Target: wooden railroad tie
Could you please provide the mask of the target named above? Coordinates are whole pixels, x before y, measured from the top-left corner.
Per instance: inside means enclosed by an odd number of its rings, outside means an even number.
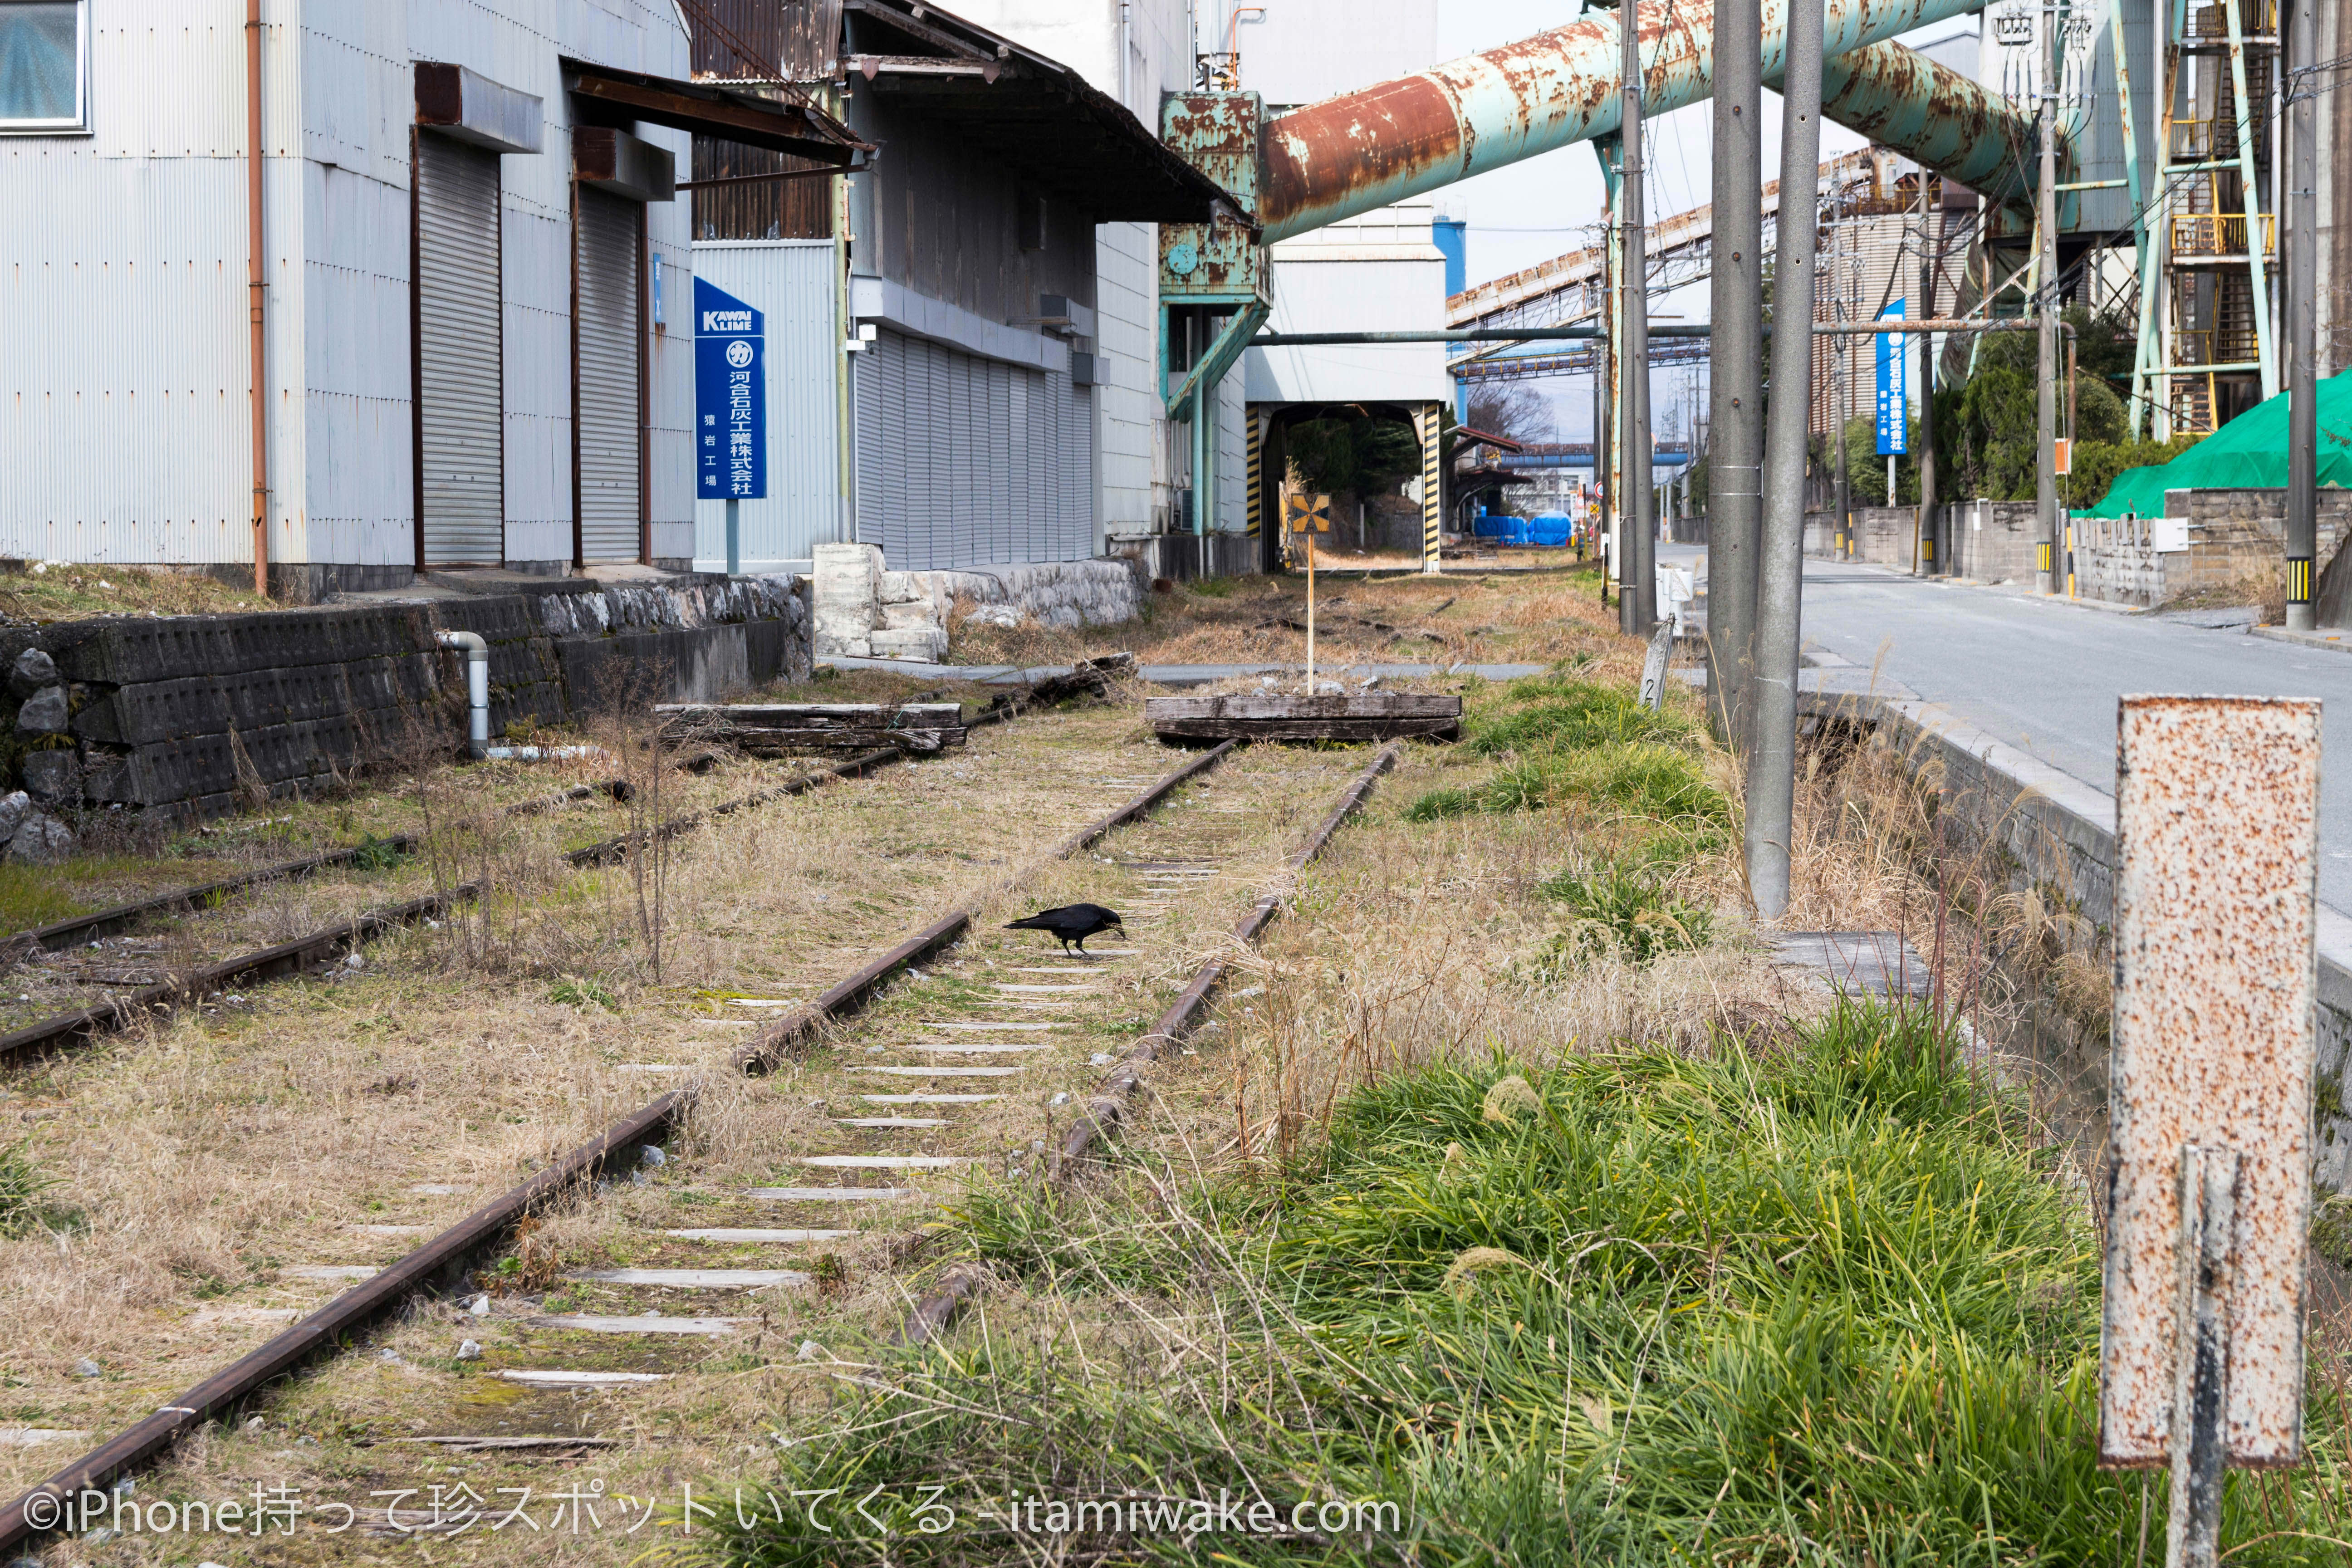
[[[897,704],[684,704],[657,706],[656,712],[669,733],[723,742],[757,755],[863,752],[887,747],[928,753],[965,743],[967,730],[960,702],[908,702]]]
[[[1340,696],[1308,696],[1267,694],[1147,699],[1146,715],[1155,732],[1165,740],[1381,741],[1412,737],[1451,741],[1459,738],[1463,700],[1457,696],[1376,691]]]

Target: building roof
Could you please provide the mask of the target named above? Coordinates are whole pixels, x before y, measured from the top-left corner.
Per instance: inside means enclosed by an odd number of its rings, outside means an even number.
[[[1457,425],[1454,432],[1466,446],[1486,445],[1503,452],[1518,453],[1525,449],[1523,443],[1513,438],[1464,425]]]
[[[845,167],[873,148],[790,87],[735,88],[715,81],[681,81],[566,58],[561,61],[567,89],[579,100],[608,110],[614,120],[645,121]]]
[[[1099,222],[1202,221],[1224,194],[1221,187],[1170,149],[1123,105],[1087,82],[1076,70],[935,7],[907,0],[841,0],[845,36],[839,66],[890,110],[938,122],[1050,194],[1066,198]]]

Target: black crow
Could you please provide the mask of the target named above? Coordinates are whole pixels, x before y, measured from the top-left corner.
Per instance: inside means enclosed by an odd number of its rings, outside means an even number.
[[[1048,910],[1008,923],[1006,930],[1040,930],[1056,936],[1066,953],[1074,942],[1079,954],[1085,954],[1084,939],[1110,929],[1125,934],[1120,916],[1113,910],[1093,903],[1079,903]]]

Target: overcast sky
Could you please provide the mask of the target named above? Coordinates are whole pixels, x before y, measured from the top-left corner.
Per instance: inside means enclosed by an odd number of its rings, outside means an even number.
[[[1593,240],[1605,202],[1598,161],[1591,143],[1579,143],[1450,186],[1437,195],[1442,207],[1467,220],[1468,279],[1473,284],[1527,268]],[[1709,202],[1712,106],[1703,102],[1650,121],[1645,187],[1651,221]],[[1575,0],[1445,0],[1437,12],[1441,56],[1447,60],[1516,41],[1576,18]],[[1704,373],[1680,369],[1659,372],[1653,384],[1654,426],[1660,438],[1680,432],[1682,416],[1703,395]],[[1552,400],[1563,440],[1590,438],[1591,396],[1589,380],[1536,383]],[[1657,301],[1654,312],[1704,322],[1709,305],[1704,282]],[[1765,177],[1778,177],[1780,100],[1767,90],[1763,130]],[[1863,148],[1864,140],[1835,123],[1823,123],[1822,159]],[[1973,19],[1938,23],[1903,38],[1913,45],[1974,29]]]

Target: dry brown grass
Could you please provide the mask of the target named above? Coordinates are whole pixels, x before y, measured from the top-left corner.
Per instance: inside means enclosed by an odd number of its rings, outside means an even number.
[[[1318,577],[1317,601],[1318,662],[1548,662],[1593,651],[1593,635],[1612,631],[1615,613],[1601,608],[1596,569],[1535,574],[1452,571],[1435,577],[1411,571],[1364,578],[1339,575]],[[1145,663],[1300,663],[1305,657],[1303,575],[1215,579],[1149,595],[1142,622],[1108,627],[1055,630],[1032,622],[1009,629],[954,621],[952,658],[970,664],[1050,664],[1115,651],[1135,651]]]
[[[736,1195],[748,1184],[832,1182],[796,1164],[802,1152],[851,1149],[967,1152],[1000,1172],[1026,1165],[1066,1118],[1045,1089],[1084,1088],[1084,1053],[1128,1040],[1210,952],[1362,755],[1266,750],[1240,754],[1145,826],[1013,887],[1036,853],[1179,760],[1141,738],[1129,710],[1017,724],[963,757],[836,787],[802,805],[733,819],[680,854],[670,984],[622,976],[621,1009],[555,1007],[479,983],[472,964],[421,935],[385,973],[275,1011],[232,1043],[179,1036],[143,1043],[142,1071],[95,1068],[66,1089],[79,1124],[71,1194],[124,1237],[125,1268],[89,1286],[34,1243],[0,1256],[0,1320],[26,1349],[17,1364],[49,1425],[110,1425],[194,1375],[154,1360],[159,1330],[202,1366],[271,1331],[250,1310],[317,1301],[330,1287],[299,1287],[259,1271],[280,1261],[379,1261],[414,1243],[355,1232],[362,1223],[443,1223],[559,1144],[675,1080],[614,1071],[630,1058],[712,1068],[741,1036],[721,1028],[729,992],[798,995],[943,903],[979,900],[975,936],[801,1059],[759,1080],[714,1073],[659,1178],[557,1206],[530,1240],[566,1265],[815,1266],[833,1281],[816,1289],[716,1298],[622,1287],[565,1286],[562,1298],[501,1296],[483,1319],[433,1302],[281,1393],[259,1429],[208,1433],[147,1485],[166,1495],[223,1496],[281,1481],[337,1500],[467,1476],[483,1494],[568,1473],[529,1457],[453,1459],[366,1441],[431,1430],[593,1431],[620,1442],[575,1470],[640,1496],[748,1468],[772,1429],[818,1418],[835,1393],[794,1353],[803,1338],[854,1351],[897,1324],[922,1240],[917,1214],[781,1215]],[[904,1041],[950,1004],[1076,1023],[1055,1064],[946,1131],[851,1133],[835,1123],[867,1091],[922,1087],[860,1073],[869,1042]],[[1147,956],[1101,965],[1101,991],[1024,1010],[984,999],[993,982],[1064,963],[1042,938],[996,928],[1037,903],[1081,897],[1129,907]],[[541,1309],[635,1313],[655,1306],[753,1320],[726,1340],[667,1342],[556,1334],[528,1322]],[[646,1544],[613,1530],[575,1540],[482,1536],[435,1544],[436,1560],[626,1563]],[[211,1055],[131,1151],[197,1218],[167,1221],[165,1194],[137,1192],[140,1172],[112,1161],[96,1131],[152,1104],[169,1061]],[[480,1375],[501,1364],[669,1371],[677,1381],[608,1395],[532,1393]],[[666,1240],[664,1226],[862,1225],[864,1237],[793,1253]],[[1133,908],[1149,891],[1122,860],[1213,855],[1222,868],[1149,926]],[[224,1301],[247,1315],[205,1317],[160,1247],[166,1232],[202,1266],[235,1268]],[[267,1100],[199,1159],[191,1145],[245,1074],[268,1079]],[[143,1387],[133,1398],[61,1377],[73,1354],[93,1354]],[[628,928],[633,912],[583,901],[562,917]],[[365,1560],[365,1541],[313,1543],[326,1561]],[[135,1310],[97,1321],[105,1290],[136,1290]],[[19,1480],[42,1468],[33,1455],[0,1453]],[[468,1186],[444,1198],[409,1193],[417,1180]],[[480,1363],[453,1359],[466,1337],[487,1347]],[[299,1161],[256,1158],[294,1146]],[[296,1072],[297,1053],[329,1063]]]
[[[82,563],[23,564],[0,573],[0,618],[43,623],[114,616],[170,616],[250,612],[283,608],[267,598],[202,573]]]
[[[271,1330],[266,1320],[197,1318],[200,1306],[307,1310],[333,1288],[282,1276],[287,1264],[375,1264],[403,1253],[415,1238],[358,1231],[371,1223],[438,1227],[548,1157],[652,1097],[667,1078],[615,1070],[629,1061],[721,1063],[740,1032],[706,1026],[731,994],[803,996],[855,963],[856,947],[890,938],[1061,839],[1075,817],[1066,781],[1153,767],[1127,714],[1102,712],[981,732],[967,754],[882,773],[728,818],[680,843],[672,874],[673,923],[662,980],[651,973],[635,886],[625,868],[580,873],[530,888],[536,898],[493,900],[482,928],[419,929],[371,950],[365,970],[257,992],[250,1004],[175,1020],[11,1077],[7,1101],[74,1222],[0,1245],[0,1361],[17,1387],[23,1425],[114,1429]],[[26,1481],[60,1453],[0,1447],[6,1480]],[[593,980],[611,1003],[551,999],[567,974]],[[71,1375],[81,1356],[106,1369],[98,1380]],[[455,1186],[450,1194],[413,1193],[417,1183]]]

